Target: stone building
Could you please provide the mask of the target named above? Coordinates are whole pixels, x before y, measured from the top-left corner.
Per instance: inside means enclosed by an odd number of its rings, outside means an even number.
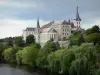
[[[76,18],[72,20],[74,21],[72,21],[68,20],[67,22],[66,20],[60,21],[53,21],[47,24],[42,26],[41,28],[39,22],[39,17],[37,20],[37,27],[35,28],[29,28],[29,27],[24,30],[23,33],[23,37],[25,41],[27,39],[25,38],[29,35],[34,35],[36,39],[36,42],[41,44],[42,45],[46,43],[46,42],[52,38],[53,39],[55,40],[53,41],[61,41],[68,40],[70,36],[74,31],[81,30],[81,26],[79,25],[81,25],[81,21],[82,21],[79,15],[78,8],[77,6],[76,11]]]

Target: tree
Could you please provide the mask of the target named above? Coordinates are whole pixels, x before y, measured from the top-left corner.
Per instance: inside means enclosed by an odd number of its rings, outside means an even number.
[[[4,61],[3,60],[3,56],[2,55],[3,51],[8,47],[4,44],[0,44],[0,62]]]
[[[78,32],[76,32],[71,36],[70,37],[70,43],[71,47],[73,45],[80,45],[80,44],[85,42],[84,39],[84,35],[83,37],[84,33],[83,35],[79,30]]]
[[[87,35],[94,33],[100,33],[99,27],[97,25],[93,26],[93,27],[86,30],[85,33]]]
[[[8,45],[6,46],[11,46],[12,48],[13,44],[13,38],[11,37],[7,38],[5,38],[5,43]]]
[[[89,63],[88,64],[88,59],[86,57],[82,57],[84,58],[78,59],[72,62],[72,64],[70,68],[70,72],[69,70],[70,75],[90,75],[90,70],[88,65]]]
[[[34,35],[30,35],[26,37],[26,45],[35,44],[35,39]]]
[[[53,72],[60,72],[61,68],[61,61],[60,61],[62,57],[64,50],[57,50],[57,51],[50,53],[47,58],[48,64],[48,69],[52,70],[50,71]]]
[[[16,63],[20,65],[21,63],[22,65],[22,54],[23,50],[19,50],[16,54]]]
[[[12,47],[5,49],[3,53],[1,54],[4,56],[4,60],[10,63],[15,63],[16,61],[16,54],[19,49],[20,51],[20,48],[18,47]]]
[[[86,30],[85,33],[87,35],[92,34],[92,28],[90,28]]]
[[[80,34],[80,36],[78,38],[78,45],[80,45],[85,42],[84,38],[82,34]]]
[[[44,46],[43,46],[39,52],[38,56],[36,60],[36,65],[39,67],[43,68],[47,68],[48,63],[47,60],[48,53],[49,55],[50,53],[55,51],[61,48],[60,47],[60,46],[58,42],[55,43],[53,40],[50,40],[46,42]]]
[[[60,47],[60,46],[58,42],[55,42],[51,40],[50,40],[46,42],[42,49],[42,50],[46,51],[45,50],[50,52],[55,51],[61,48]]]
[[[93,34],[94,33],[100,33],[99,27],[96,25],[94,26],[93,26],[91,30]]]
[[[22,37],[15,37],[14,41],[15,39],[15,45],[20,47],[24,47],[25,43],[25,42]]]
[[[19,63],[21,63],[20,59],[22,59],[22,64],[25,64],[33,67],[34,65],[35,67],[35,61],[37,57],[38,51],[39,53],[39,48],[36,47],[38,46],[34,44],[34,46],[32,43],[32,45],[25,47],[21,52],[20,54],[20,51],[18,55],[17,53],[17,59]],[[20,57],[20,55],[21,55],[21,56]],[[19,57],[19,58],[18,59],[18,57]]]
[[[100,44],[100,33],[93,33],[89,35],[85,35],[85,41],[88,42],[93,42],[95,44],[93,45]]]
[[[68,74],[69,72],[70,67],[73,60],[74,62],[75,58],[75,54],[74,53],[70,51],[68,52],[64,51],[62,57],[61,61],[60,59],[61,63],[61,73],[64,74]]]

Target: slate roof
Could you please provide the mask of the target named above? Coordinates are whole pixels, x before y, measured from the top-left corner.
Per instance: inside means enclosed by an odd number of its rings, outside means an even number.
[[[67,24],[66,25],[69,23],[64,20],[62,23],[63,25]]]
[[[29,27],[25,29],[27,30],[25,31],[35,31],[36,28]]]
[[[46,28],[48,28],[52,25],[72,25],[67,22],[68,21],[63,20],[61,21],[53,21],[47,24],[42,26],[40,29],[41,31]]]
[[[45,25],[44,25],[40,28],[41,32],[44,28],[47,28],[51,26],[51,25],[55,22],[53,21]]]
[[[81,21],[81,19],[79,15],[78,8],[77,6],[76,13],[76,19],[74,20],[79,21]]]

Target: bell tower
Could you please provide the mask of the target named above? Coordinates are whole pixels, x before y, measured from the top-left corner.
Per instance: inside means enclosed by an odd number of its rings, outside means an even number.
[[[80,28],[81,22],[82,21],[79,15],[78,7],[77,5],[76,12],[76,18],[74,20],[74,26],[78,28]]]

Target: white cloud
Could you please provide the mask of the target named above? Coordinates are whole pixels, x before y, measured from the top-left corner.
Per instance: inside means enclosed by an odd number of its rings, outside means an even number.
[[[98,17],[97,19],[89,21],[90,22],[84,22],[86,23],[83,22],[81,26],[82,28],[87,29],[93,27],[94,25],[98,25],[100,28],[100,19]]]
[[[27,27],[36,27],[37,22],[38,21],[34,19],[32,20],[20,20],[6,19],[0,19],[0,38],[3,38],[11,36],[18,36],[22,35],[23,28],[24,29]],[[49,22],[49,21],[40,20],[40,24],[41,26]]]
[[[91,24],[91,26],[98,25],[100,26],[100,19],[96,20],[95,20],[93,24]]]

